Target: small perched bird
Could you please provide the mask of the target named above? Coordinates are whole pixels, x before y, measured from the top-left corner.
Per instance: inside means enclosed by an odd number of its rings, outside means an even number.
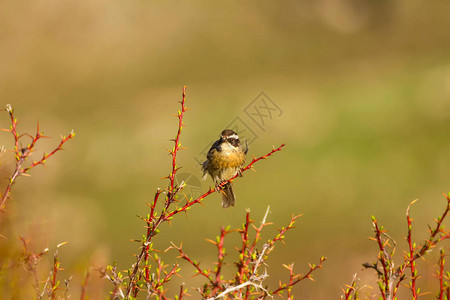
[[[228,180],[239,173],[245,162],[245,155],[247,154],[248,148],[247,143],[245,143],[245,148],[241,143],[237,134],[233,130],[225,129],[218,140],[214,142],[207,155],[207,159],[202,166],[204,180],[209,173],[215,183],[216,187],[222,182]],[[225,208],[235,205],[235,196],[233,192],[231,182],[226,184],[225,184],[221,192],[222,194],[222,207]]]

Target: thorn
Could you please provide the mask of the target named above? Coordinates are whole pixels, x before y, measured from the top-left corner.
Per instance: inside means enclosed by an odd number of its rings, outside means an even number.
[[[57,249],[58,248],[65,245],[69,243],[68,241],[64,242],[63,242],[57,245]]]

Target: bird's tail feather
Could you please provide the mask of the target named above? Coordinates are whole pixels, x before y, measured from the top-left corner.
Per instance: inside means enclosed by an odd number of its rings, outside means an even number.
[[[227,208],[230,206],[234,206],[235,204],[235,199],[236,199],[233,191],[231,183],[228,183],[224,185],[222,192],[222,206],[223,208]]]

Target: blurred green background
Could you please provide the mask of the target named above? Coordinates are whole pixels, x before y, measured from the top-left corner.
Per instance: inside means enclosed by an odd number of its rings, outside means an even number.
[[[292,214],[303,214],[294,230],[287,234],[285,246],[277,246],[269,262],[269,283],[273,286],[288,273],[280,264],[294,262],[297,272],[307,271],[307,262],[317,263],[321,255],[329,257],[323,269],[315,274],[315,282],[304,282],[294,289],[300,299],[336,299],[355,273],[373,288],[363,290],[362,295],[377,291],[374,271],[362,271],[361,262],[375,262],[376,245],[367,238],[372,235],[370,216],[375,214],[401,246],[404,242],[406,206],[414,199],[419,198],[412,211],[417,228],[417,242],[423,241],[427,226],[446,207],[442,192],[449,192],[450,142],[450,22],[448,1],[381,1],[357,0],[211,2],[205,1],[184,2],[120,1],[20,1],[1,1],[0,20],[0,93],[2,106],[9,103],[14,107],[22,131],[33,132],[38,119],[45,134],[51,136],[39,149],[47,151],[57,144],[59,135],[75,130],[77,137],[43,167],[33,170],[32,177],[21,177],[13,189],[14,198],[9,204],[13,235],[25,235],[52,249],[60,242],[69,241],[60,253],[65,276],[81,277],[88,265],[96,266],[118,261],[119,268],[126,269],[133,261],[138,245],[130,242],[144,233],[143,224],[135,215],[145,215],[156,188],[165,186],[171,165],[167,151],[177,130],[176,115],[183,85],[187,85],[187,105],[191,110],[186,113],[182,143],[187,149],[178,154],[182,172],[201,177],[200,167],[195,160],[206,146],[217,138],[221,130],[239,116],[258,137],[250,146],[249,155],[261,156],[282,143],[287,144],[283,151],[256,165],[256,173],[248,172],[234,183],[238,206],[225,210],[220,207],[220,197],[216,194],[190,211],[188,218],[179,217],[158,236],[156,248],[165,249],[171,241],[183,244],[186,252],[206,265],[214,260],[216,251],[204,238],[214,238],[222,225],[241,226],[247,208],[258,223],[270,204],[269,220],[276,224],[265,233],[275,234],[275,228],[287,225]],[[283,112],[266,120],[263,130],[245,113],[245,109],[263,91]],[[14,167],[11,153],[2,157],[1,176],[7,178]],[[192,267],[183,264],[184,281],[190,289],[200,278],[191,279]],[[418,281],[425,291],[437,287],[431,276]],[[0,132],[0,143],[11,149],[11,136]],[[237,235],[228,243],[229,263],[235,255],[232,243],[238,241]],[[0,119],[3,129],[9,126],[8,114],[2,113]],[[205,191],[213,182],[209,179],[201,183]],[[7,179],[1,181],[2,192]],[[173,253],[166,258],[172,263]]]

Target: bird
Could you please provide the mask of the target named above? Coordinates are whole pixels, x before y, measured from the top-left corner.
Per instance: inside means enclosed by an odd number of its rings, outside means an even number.
[[[230,179],[240,172],[245,162],[245,158],[248,151],[247,141],[243,147],[236,132],[230,129],[226,129],[221,132],[220,138],[214,142],[207,154],[207,160],[202,164],[203,178],[204,180],[209,174],[215,183],[217,189],[222,182]],[[235,200],[236,198],[233,191],[231,182],[227,182],[223,187],[221,191],[222,195],[222,207],[227,208],[235,205]]]

